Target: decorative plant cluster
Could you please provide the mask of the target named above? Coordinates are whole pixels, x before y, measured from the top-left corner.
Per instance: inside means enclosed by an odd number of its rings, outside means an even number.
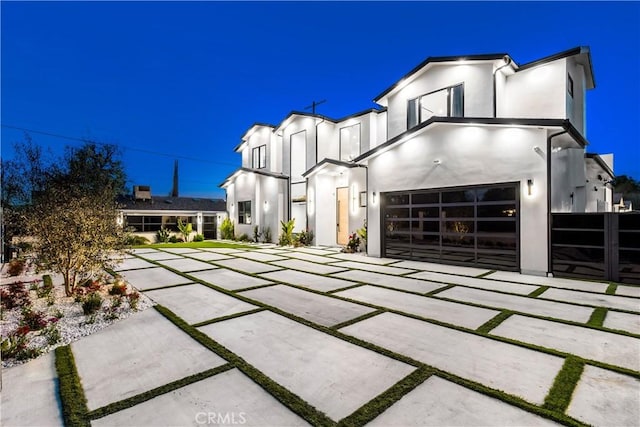
[[[353,232],[355,233],[350,234],[348,240],[347,244],[345,248],[343,248],[342,252],[350,253],[354,253],[357,252],[361,242],[359,237],[357,233]]]
[[[122,278],[114,278],[104,274],[95,278],[83,281],[76,288],[71,298],[66,296],[62,287],[56,288],[50,275],[44,275],[42,280],[35,280],[26,282],[20,281],[4,284],[0,289],[1,316],[0,321],[0,349],[2,353],[3,366],[10,366],[18,361],[24,361],[38,356],[64,341],[69,342],[89,333],[78,331],[83,328],[93,331],[105,326],[110,322],[137,310],[142,296],[136,290],[130,290]]]

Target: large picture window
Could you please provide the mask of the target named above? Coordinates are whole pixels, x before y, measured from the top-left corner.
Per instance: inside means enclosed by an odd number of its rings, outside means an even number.
[[[257,169],[266,168],[266,145],[263,145],[252,149],[252,168]]]
[[[251,224],[251,201],[243,201],[238,203],[238,224]]]
[[[464,117],[464,103],[463,84],[458,85],[431,92],[408,101],[407,118],[408,129],[412,128],[434,116],[445,117]]]
[[[360,155],[361,145],[361,128],[359,123],[351,126],[340,128],[340,161],[350,161]]]

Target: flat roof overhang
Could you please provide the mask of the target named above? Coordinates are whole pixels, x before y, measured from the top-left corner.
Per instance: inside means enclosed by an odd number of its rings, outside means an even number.
[[[254,169],[243,167],[241,167],[228,176],[223,182],[219,184],[219,188],[225,188],[235,180],[239,176],[243,173],[253,173],[259,175],[281,179],[288,179],[289,177],[283,174],[264,171],[259,169]]]

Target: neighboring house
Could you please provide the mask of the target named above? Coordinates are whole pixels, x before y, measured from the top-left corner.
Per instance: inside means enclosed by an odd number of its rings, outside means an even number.
[[[633,206],[630,200],[625,201],[621,193],[615,193],[613,196],[613,212],[629,212],[633,211]]]
[[[184,197],[162,196],[152,196],[150,186],[134,186],[133,195],[122,197],[118,200],[120,211],[118,221],[135,234],[146,237],[153,243],[156,239],[156,232],[163,227],[170,230],[175,234],[179,234],[178,225],[178,218],[184,223],[192,223],[193,233],[203,234],[206,239],[218,239],[220,235],[219,228],[222,221],[227,215],[225,201],[221,199],[211,199]]]
[[[314,232],[316,245],[345,245],[349,234],[368,223],[367,254],[371,255],[545,274],[550,271],[549,213],[554,212],[612,211],[612,196],[608,181],[613,178],[613,156],[586,155],[585,92],[595,87],[589,49],[580,47],[520,65],[505,54],[494,54],[428,58],[373,100],[382,107],[335,120],[318,114],[292,112],[278,125],[256,124],[249,128],[234,151],[242,154],[242,165],[220,185],[227,191],[227,211],[236,224],[236,233],[250,233],[253,227],[270,228],[275,240],[280,232],[279,221],[295,218],[296,231],[308,228]]]

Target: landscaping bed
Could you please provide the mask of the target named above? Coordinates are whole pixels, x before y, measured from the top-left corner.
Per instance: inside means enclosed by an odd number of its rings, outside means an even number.
[[[145,310],[153,305],[150,299],[133,289],[122,280],[105,273],[78,286],[73,296],[66,297],[62,277],[51,274],[36,274],[32,267],[19,276],[10,277],[3,267],[1,291],[0,332],[2,351],[2,368],[9,367],[20,364],[46,353],[61,345],[65,345],[98,331],[117,321],[128,317],[135,312]]]

